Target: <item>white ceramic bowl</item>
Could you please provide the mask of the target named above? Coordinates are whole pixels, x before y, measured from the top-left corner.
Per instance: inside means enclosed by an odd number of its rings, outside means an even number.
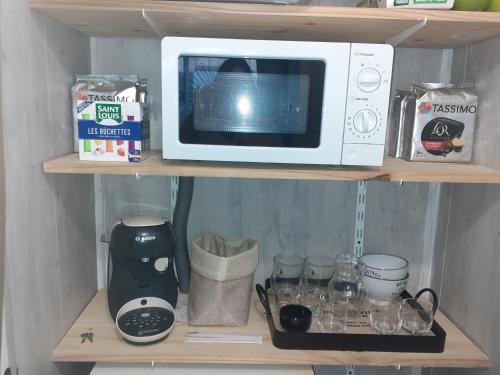
[[[373,278],[387,280],[401,280],[409,273],[409,263],[406,259],[396,256],[384,254],[367,254],[360,257],[360,261],[364,268],[364,274]]]
[[[386,280],[374,278],[366,275],[363,276],[363,283],[367,297],[371,299],[395,298],[401,295],[401,293],[405,290],[408,283],[409,275],[407,273],[406,277],[400,280]]]

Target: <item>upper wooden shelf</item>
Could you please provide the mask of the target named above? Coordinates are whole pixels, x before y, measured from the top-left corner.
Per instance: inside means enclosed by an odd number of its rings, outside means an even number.
[[[140,176],[184,176],[207,177],[236,178],[287,179],[326,180],[352,180],[426,182],[476,183],[500,183],[500,170],[470,164],[426,163],[408,162],[400,159],[386,158],[383,167],[378,168],[289,165],[273,164],[196,162],[170,161],[164,160],[159,151],[153,151],[142,163],[102,162],[80,161],[77,154],[72,154],[53,160],[44,163],[44,171],[48,173],[133,175]]]
[[[372,9],[348,7],[306,6],[204,2],[147,0],[30,0],[31,7],[90,36],[119,37],[195,36],[237,38],[328,41],[384,43],[396,35],[426,20],[428,24],[399,44],[404,47],[452,48],[500,35],[500,13],[391,9]]]
[[[149,362],[192,363],[274,364],[350,365],[385,366],[395,365],[423,367],[487,367],[491,364],[487,356],[476,346],[453,324],[439,311],[435,318],[447,333],[445,349],[443,353],[406,353],[327,351],[282,350],[273,346],[265,317],[257,312],[255,301],[251,306],[249,321],[247,327],[191,327],[182,323],[177,323],[169,337],[162,342],[152,345],[140,346],[128,344],[118,336],[113,322],[108,313],[105,292],[101,291],[92,300],[53,352],[53,360],[61,362]],[[185,334],[192,331],[209,334],[221,334],[262,336],[262,344],[227,344],[185,343]],[[94,342],[82,343],[80,335],[91,328],[94,335]]]

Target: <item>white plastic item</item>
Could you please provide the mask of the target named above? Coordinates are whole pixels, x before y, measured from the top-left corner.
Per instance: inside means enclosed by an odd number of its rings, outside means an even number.
[[[454,0],[363,0],[359,6],[366,7],[393,8],[403,8],[426,9],[451,9],[454,4]]]
[[[90,375],[192,375],[253,375],[257,374],[262,375],[315,375],[311,366],[270,365],[235,365],[213,364],[169,364],[155,363],[153,367],[149,364],[139,363],[97,363],[92,371]]]
[[[121,219],[121,221],[125,226],[130,227],[142,227],[162,225],[165,224],[166,220],[165,218],[153,216],[143,216],[135,215],[133,216],[126,216]]]

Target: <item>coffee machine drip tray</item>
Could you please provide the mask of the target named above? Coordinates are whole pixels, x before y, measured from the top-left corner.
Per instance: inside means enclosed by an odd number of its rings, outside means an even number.
[[[175,312],[173,307],[166,301],[162,299],[153,297],[145,297],[132,300],[125,304],[118,312],[116,318],[116,326],[120,334],[128,341],[139,344],[144,344],[158,341],[166,337],[173,327],[175,322]]]

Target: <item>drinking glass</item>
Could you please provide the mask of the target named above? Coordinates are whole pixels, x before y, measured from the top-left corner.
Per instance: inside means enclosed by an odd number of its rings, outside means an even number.
[[[363,270],[359,267],[356,256],[348,254],[340,254],[335,259],[335,269],[333,277],[328,286],[330,300],[348,301],[348,316],[352,318],[357,318],[361,310],[364,299],[363,274]]]
[[[326,256],[313,255],[306,258],[302,276],[301,291],[301,304],[307,307],[316,315],[319,303],[326,301],[328,298],[328,284],[332,277],[334,270],[334,260]]]
[[[317,322],[319,330],[324,333],[330,333],[341,332],[345,331],[347,324],[347,316],[348,304],[346,300],[342,301],[338,300],[339,301],[328,302],[322,303],[319,308],[319,312]]]
[[[392,299],[374,299],[369,315],[371,327],[378,333],[383,334],[394,334],[401,328],[402,322],[402,308],[400,303]]]
[[[293,255],[285,255],[278,255],[273,258],[273,271],[271,279],[271,285],[274,291],[275,299],[275,311],[279,312],[280,308],[285,305],[297,303],[298,293],[298,289],[303,269],[304,260],[301,257]]]
[[[356,267],[358,264],[358,257],[353,254],[347,253],[339,253],[341,254],[337,254],[334,260],[336,266],[349,266]]]
[[[421,335],[429,332],[432,327],[434,319],[435,308],[433,303],[425,300],[418,300],[415,298],[404,299],[402,303],[402,325],[405,330],[414,335]]]

